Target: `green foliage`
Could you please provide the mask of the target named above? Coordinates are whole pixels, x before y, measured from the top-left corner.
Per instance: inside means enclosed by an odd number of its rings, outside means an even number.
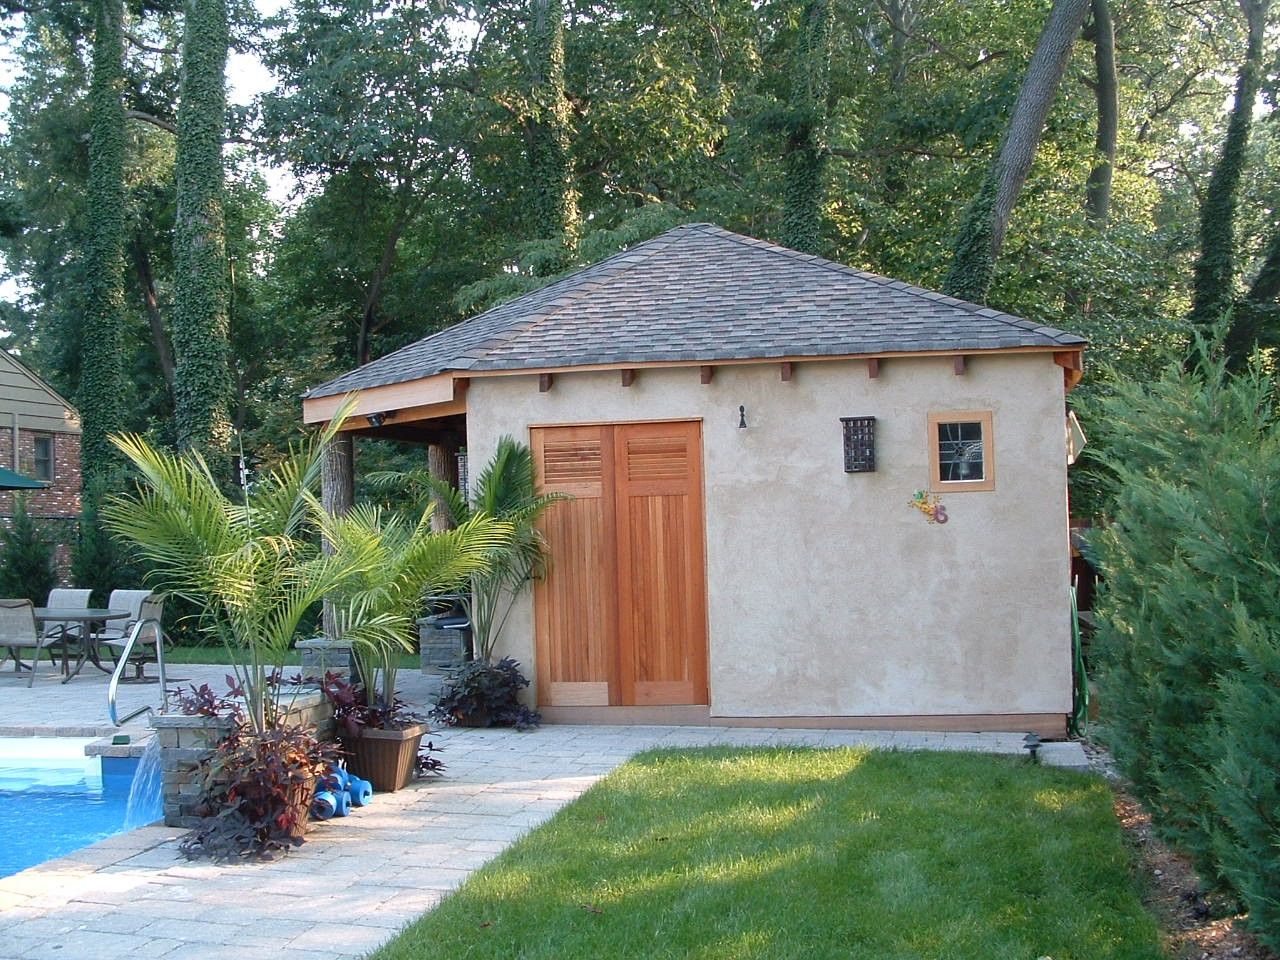
[[[91,605],[106,606],[111,590],[137,588],[142,582],[142,571],[128,546],[112,537],[102,522],[101,507],[103,499],[122,488],[115,478],[99,476],[87,481],[82,496],[82,508],[78,524],[79,538],[72,550],[71,579],[75,585],[92,589]]]
[[[229,473],[231,383],[228,357],[227,266],[225,249],[223,141],[226,123],[225,69],[228,45],[226,0],[187,0],[183,51],[175,171],[177,200],[174,239],[175,292],[172,329],[175,358],[175,424],[179,446],[203,453],[220,476]]]
[[[56,585],[52,546],[29,511],[28,496],[14,493],[13,515],[8,525],[0,524],[0,597],[12,599],[28,599],[38,606],[43,606],[47,600],[49,591]]]
[[[821,217],[825,188],[824,174],[828,157],[824,140],[835,12],[835,0],[806,0],[796,34],[783,165],[784,169],[783,203],[780,238],[783,245],[809,253],[817,253],[822,249]]]
[[[993,250],[993,211],[996,199],[997,179],[993,169],[984,180],[978,192],[966,207],[954,242],[952,262],[941,289],[949,295],[974,303],[987,303],[995,269],[995,256]]]
[[[1103,576],[1096,650],[1106,738],[1161,828],[1193,855],[1208,880],[1230,883],[1246,900],[1260,929],[1274,931],[1274,845],[1277,807],[1266,802],[1267,790],[1274,792],[1274,740],[1265,736],[1280,724],[1275,693],[1276,642],[1280,637],[1280,605],[1276,602],[1275,576],[1280,567],[1280,520],[1272,506],[1280,497],[1280,423],[1274,384],[1259,366],[1232,378],[1223,360],[1204,360],[1188,372],[1175,363],[1150,385],[1120,384],[1101,405],[1114,493],[1113,523],[1093,543]]]
[[[562,0],[529,0],[528,61],[530,68],[530,112],[525,121],[532,197],[530,212],[534,237],[555,238],[571,252],[579,227],[579,213],[569,151],[570,131],[570,106],[565,94],[565,68],[564,5]]]
[[[1206,329],[1222,321],[1235,298],[1236,258],[1236,210],[1255,104],[1262,83],[1265,19],[1270,0],[1244,0],[1245,9],[1255,8],[1261,12],[1250,18],[1246,55],[1237,75],[1235,98],[1220,154],[1204,194],[1199,223],[1199,254],[1195,266],[1191,322]],[[1244,353],[1233,358],[1238,362],[1244,361],[1252,344],[1245,344]]]
[[[120,429],[123,379],[121,341],[122,337],[125,209],[124,171],[125,149],[125,119],[122,98],[124,84],[122,20],[124,13],[120,0],[95,0],[90,111],[89,177],[87,203],[89,230],[86,253],[87,307],[83,322],[82,355],[78,405],[82,418],[82,470],[87,479],[111,472],[118,464],[118,457],[107,437]]]

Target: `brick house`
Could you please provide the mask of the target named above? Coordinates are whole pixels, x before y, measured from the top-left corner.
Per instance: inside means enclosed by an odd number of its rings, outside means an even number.
[[[29,513],[40,520],[47,534],[57,545],[56,555],[59,572],[65,578],[70,563],[70,546],[77,536],[76,523],[81,507],[81,430],[79,414],[70,403],[39,377],[6,351],[0,349],[0,465],[47,484],[45,488],[27,492]],[[0,491],[0,522],[7,523],[13,514],[15,492]]]

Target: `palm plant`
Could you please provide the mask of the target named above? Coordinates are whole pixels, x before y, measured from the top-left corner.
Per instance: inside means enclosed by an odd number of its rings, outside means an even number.
[[[332,598],[338,636],[358,641],[352,645],[365,686],[365,701],[385,717],[394,713],[396,678],[400,651],[412,651],[416,619],[428,595],[456,589],[469,578],[485,575],[493,559],[511,542],[512,526],[479,513],[449,531],[431,532],[432,505],[427,507],[415,523],[370,504],[359,505],[342,517],[324,519],[323,536],[337,555],[360,559],[359,569]]]
[[[275,702],[269,676],[280,667],[305,617],[327,595],[343,596],[344,636],[357,645],[377,648],[402,642],[414,577],[423,584],[461,579],[484,566],[489,553],[507,539],[505,527],[481,516],[455,536],[434,544],[417,527],[409,537],[393,524],[385,547],[379,539],[387,525],[361,511],[349,523],[328,517],[316,497],[323,448],[342,423],[340,414],[325,431],[291,447],[288,457],[258,478],[239,504],[223,493],[204,459],[196,452],[175,454],[155,448],[138,436],[113,437],[113,442],[137,468],[140,478],[135,494],[111,499],[102,513],[114,534],[135,544],[154,584],[197,605],[201,630],[218,638],[230,650],[234,675],[245,697],[249,723],[259,735],[271,726]],[[322,533],[338,546],[330,552],[319,548]]]
[[[432,496],[453,523],[464,524],[477,516],[490,516],[510,526],[510,541],[492,552],[488,567],[472,576],[470,594],[464,593],[462,602],[472,626],[475,659],[490,662],[499,637],[521,590],[544,572],[546,560],[545,541],[535,524],[551,503],[567,498],[564,494],[540,494],[536,493],[533,458],[529,447],[509,436],[501,436],[494,456],[475,479],[469,500],[461,491],[431,476],[426,470],[371,473],[367,479],[377,488],[402,490],[416,497]]]

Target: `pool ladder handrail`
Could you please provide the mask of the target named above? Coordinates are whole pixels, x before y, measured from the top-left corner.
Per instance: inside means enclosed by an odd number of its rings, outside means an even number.
[[[159,713],[164,714],[167,703],[167,682],[163,651],[164,637],[160,622],[153,618],[138,620],[132,628],[122,649],[109,683],[108,694],[108,708],[109,716],[114,725],[118,727],[146,713],[155,713],[155,708],[151,705],[145,705],[131,712],[122,719],[118,718],[117,705],[117,690],[121,675],[129,664],[129,657],[136,642],[143,630],[150,626],[154,628],[156,635],[156,659],[162,700]]]

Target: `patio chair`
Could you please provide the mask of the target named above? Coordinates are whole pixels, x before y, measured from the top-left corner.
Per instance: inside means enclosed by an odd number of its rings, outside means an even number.
[[[98,634],[99,649],[107,648],[117,661],[123,653],[128,637],[136,623],[143,620],[162,621],[164,597],[145,590],[114,590],[109,597],[108,607],[112,609],[128,609],[132,612],[129,620],[110,623]],[[135,675],[129,679],[133,682],[157,682],[157,678],[147,677],[144,672],[146,663],[156,662],[156,645],[164,642],[163,631],[157,628],[153,631],[148,630],[140,634],[129,656],[129,662],[135,666]]]
[[[49,592],[46,604],[47,608],[70,608],[83,609],[89,607],[92,589],[68,588],[54,588]],[[81,632],[81,624],[68,622],[46,622],[41,637],[57,637],[64,640],[68,635],[79,637]]]
[[[0,648],[7,648],[17,667],[22,666],[18,651],[27,650],[32,659],[27,687],[32,687],[41,651],[48,650],[52,664],[54,660],[52,648],[63,642],[63,636],[42,637],[37,630],[34,615],[34,607],[29,599],[1,599],[0,604]]]

